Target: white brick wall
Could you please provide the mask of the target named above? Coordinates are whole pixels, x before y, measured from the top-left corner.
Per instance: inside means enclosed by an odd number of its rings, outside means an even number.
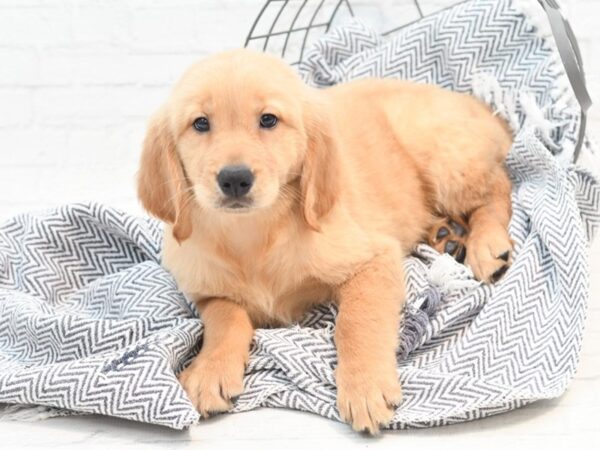
[[[134,180],[146,120],[164,98],[171,84],[191,62],[211,52],[241,45],[249,28],[261,5],[261,1],[201,0],[38,0],[0,0],[0,220],[21,211],[75,201],[95,200],[139,212],[135,197]]]
[[[0,220],[18,212],[80,200],[96,200],[136,212],[141,212],[135,198],[134,179],[146,120],[164,98],[171,84],[191,62],[211,52],[241,46],[253,20],[262,6],[261,0],[0,0]],[[593,90],[599,86],[600,60],[598,56],[600,0],[579,0],[571,7],[575,28],[581,41]],[[356,12],[378,23],[393,24],[393,17],[410,17],[411,11],[400,8],[391,0],[352,0]],[[591,125],[600,131],[600,122],[596,114]],[[436,0],[443,4],[454,0]]]

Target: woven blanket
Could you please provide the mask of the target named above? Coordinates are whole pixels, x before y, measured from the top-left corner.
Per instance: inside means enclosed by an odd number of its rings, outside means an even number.
[[[398,370],[405,398],[396,411],[390,428],[433,426],[484,417],[563,393],[576,370],[588,294],[587,247],[599,223],[600,188],[594,176],[569,164],[581,118],[555,48],[542,23],[525,15],[524,1],[480,0],[464,3],[424,19],[385,39],[358,21],[331,31],[308,52],[300,70],[308,82],[320,87],[364,76],[393,77],[433,83],[480,96],[511,122],[516,138],[507,163],[514,183],[511,234],[515,242],[515,262],[500,282],[489,286],[476,282],[467,268],[421,244],[406,262],[408,293],[405,318],[399,331]],[[196,309],[177,288],[175,281],[160,265],[162,224],[97,204],[76,204],[38,213],[17,216],[0,226],[0,399],[6,415],[25,415],[29,404],[37,417],[74,413],[98,413],[180,429],[199,422],[199,417],[175,377],[199,350],[203,328]],[[235,401],[234,412],[261,407],[283,407],[309,411],[338,421],[334,376],[336,353],[333,338],[336,311],[333,306],[322,306],[308,313],[301,322],[287,328],[257,329],[245,378],[245,392]]]

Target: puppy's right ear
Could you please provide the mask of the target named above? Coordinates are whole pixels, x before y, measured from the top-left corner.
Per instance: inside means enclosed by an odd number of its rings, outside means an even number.
[[[180,242],[188,238],[192,232],[191,209],[192,197],[186,175],[177,151],[174,137],[168,123],[168,117],[164,106],[151,119],[143,145],[140,168],[138,175],[138,195],[143,205],[150,213],[173,226],[172,232],[176,240]]]
[[[300,183],[304,212],[304,217],[307,223],[313,230],[317,231],[321,229],[320,220],[326,216],[336,203],[340,190],[339,173],[340,169],[336,137],[328,105],[322,102],[320,96],[316,96],[316,91],[309,91],[307,97],[308,101],[305,106],[305,126],[307,130],[307,150],[301,174]]]

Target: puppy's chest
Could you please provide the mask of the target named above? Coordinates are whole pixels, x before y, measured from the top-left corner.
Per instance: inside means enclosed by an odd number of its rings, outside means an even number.
[[[309,268],[304,266],[303,258],[298,253],[298,249],[293,246],[276,246],[266,251],[260,251],[250,248],[213,248],[208,252],[200,252],[196,255],[194,263],[186,266],[175,263],[178,268],[169,267],[182,290],[199,298],[224,297],[241,304],[246,308],[254,321],[260,324],[269,324],[286,323],[299,319],[304,312],[313,305],[331,298],[329,288],[312,275]]]

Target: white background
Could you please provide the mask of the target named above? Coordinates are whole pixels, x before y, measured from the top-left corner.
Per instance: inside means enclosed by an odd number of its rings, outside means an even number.
[[[0,220],[20,212],[76,201],[95,200],[136,213],[142,213],[135,196],[134,181],[146,120],[168,94],[169,86],[191,62],[211,52],[241,46],[248,31],[263,2],[259,0],[0,0]],[[600,284],[593,276],[592,297],[580,370],[569,392],[558,401],[543,402],[513,413],[478,422],[434,430],[405,432],[372,441],[357,437],[343,425],[299,413],[272,410],[218,418],[182,433],[123,421],[96,417],[60,419],[34,424],[0,424],[0,448],[16,448],[30,444],[47,447],[64,444],[110,447],[133,442],[149,445],[186,446],[189,441],[203,441],[215,445],[254,447],[293,439],[285,445],[304,447],[319,443],[367,446],[379,445],[460,448],[517,444],[519,448],[567,444],[574,448],[598,445],[600,424]],[[592,95],[600,92],[600,0],[569,1],[566,6],[582,48]],[[393,1],[355,0],[356,12],[378,26],[387,27],[398,17],[412,13],[395,7]],[[600,114],[597,107],[591,111],[591,135],[600,133]],[[600,274],[600,250],[597,244],[592,251],[592,274]]]
[[[263,2],[257,0],[0,0],[0,220],[18,212],[75,201],[94,200],[141,213],[135,196],[134,181],[142,139],[148,117],[167,96],[170,86],[190,63],[211,52],[242,45],[247,33]],[[568,3],[584,53],[592,91],[600,93],[600,53],[593,48],[600,39],[600,0],[576,0]],[[374,25],[406,20],[414,11],[394,7],[407,0],[386,1],[353,0],[358,16],[369,18]],[[455,0],[422,0],[423,4],[453,4]],[[596,113],[592,118],[591,127],[600,128],[600,116]]]

